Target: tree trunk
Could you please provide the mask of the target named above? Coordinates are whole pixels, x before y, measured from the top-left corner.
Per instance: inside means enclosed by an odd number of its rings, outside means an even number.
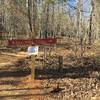
[[[33,32],[32,23],[32,13],[31,15],[32,11],[32,0],[28,0],[28,15],[29,21],[30,31]]]
[[[91,0],[91,5],[92,7],[90,17],[90,21],[89,32],[89,36],[88,34],[89,40],[89,45],[91,45],[92,41],[92,24],[93,18],[94,8],[94,4],[93,0]]]

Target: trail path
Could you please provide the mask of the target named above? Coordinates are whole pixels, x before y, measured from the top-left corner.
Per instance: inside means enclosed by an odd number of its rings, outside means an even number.
[[[12,71],[11,70],[12,67],[14,67],[14,62],[15,62],[20,59],[27,57],[28,56],[22,53],[17,54],[7,53],[2,53],[0,59],[0,100],[44,100],[42,99],[43,97],[42,98],[43,92],[43,88],[41,86],[41,81],[36,80],[34,81],[31,80],[31,76],[30,75],[26,76],[22,75],[24,76],[17,75],[20,73],[15,73]]]

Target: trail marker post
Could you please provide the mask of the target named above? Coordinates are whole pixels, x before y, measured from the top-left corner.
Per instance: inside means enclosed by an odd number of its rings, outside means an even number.
[[[28,49],[28,54],[31,58],[31,67],[30,65],[31,69],[31,78],[34,79],[35,79],[35,64],[36,64],[35,60],[35,56],[38,55],[38,48],[40,47],[36,46],[29,46]]]

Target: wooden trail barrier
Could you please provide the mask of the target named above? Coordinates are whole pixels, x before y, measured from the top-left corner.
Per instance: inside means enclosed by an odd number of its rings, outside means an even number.
[[[24,40],[20,39],[16,39],[8,40],[8,45],[15,46],[24,46],[37,45],[50,45],[58,43],[57,42],[57,38],[48,38],[44,39],[22,39]]]
[[[43,39],[16,39],[8,40],[7,44],[10,46],[18,46],[16,47],[21,46],[26,46],[39,45],[45,45],[43,46],[47,45],[51,45],[49,46],[56,44],[57,42],[57,38],[47,38]],[[30,56],[31,60],[30,58],[31,62],[31,67],[30,65],[31,69],[31,78],[34,79],[35,79],[35,65],[36,63],[35,58],[35,54],[31,54]],[[47,54],[46,53],[46,49],[44,49],[45,54],[44,57],[45,55],[44,59],[45,58]]]

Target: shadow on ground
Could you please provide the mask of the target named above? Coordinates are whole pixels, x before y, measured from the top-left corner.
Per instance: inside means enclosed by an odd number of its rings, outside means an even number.
[[[35,78],[38,79],[42,80],[43,79],[58,78],[64,78],[66,77],[75,79],[76,78],[88,78],[93,77],[90,75],[94,72],[97,72],[98,73],[98,77],[96,77],[100,79],[100,67],[97,63],[97,65],[93,64],[95,63],[91,64],[91,63],[86,65],[80,66],[79,64],[75,65],[64,65],[64,67],[59,69],[58,70],[56,66],[56,69],[48,67],[40,68],[41,67],[36,67],[35,72]],[[23,77],[27,76],[31,74],[31,72],[30,68],[26,67],[29,69],[14,71],[2,71],[1,69],[0,73],[0,77]]]
[[[28,76],[31,72],[31,70],[21,71],[22,70],[18,71],[0,71],[0,78],[5,77],[21,77]]]
[[[10,100],[11,98],[15,98],[14,100],[15,100],[16,98],[22,98],[22,97],[25,98],[25,97],[30,97],[33,96],[36,97],[36,96],[42,96],[47,94],[40,94],[38,93],[38,94],[21,94],[21,95],[19,94],[19,95],[3,95],[3,96],[0,96],[0,100],[2,100],[2,99],[6,99],[6,98]],[[9,99],[10,98],[10,99]],[[28,100],[29,100],[29,99]]]
[[[59,70],[55,69],[44,69],[46,68],[42,69],[36,69],[36,78],[39,79],[43,79],[58,78],[65,78],[66,77],[75,79],[76,78],[89,78],[93,76],[89,76],[92,74],[90,73],[96,72],[100,72],[100,68],[98,67],[91,67],[93,66],[83,67],[79,66],[79,67],[66,66],[66,68],[63,68]]]

